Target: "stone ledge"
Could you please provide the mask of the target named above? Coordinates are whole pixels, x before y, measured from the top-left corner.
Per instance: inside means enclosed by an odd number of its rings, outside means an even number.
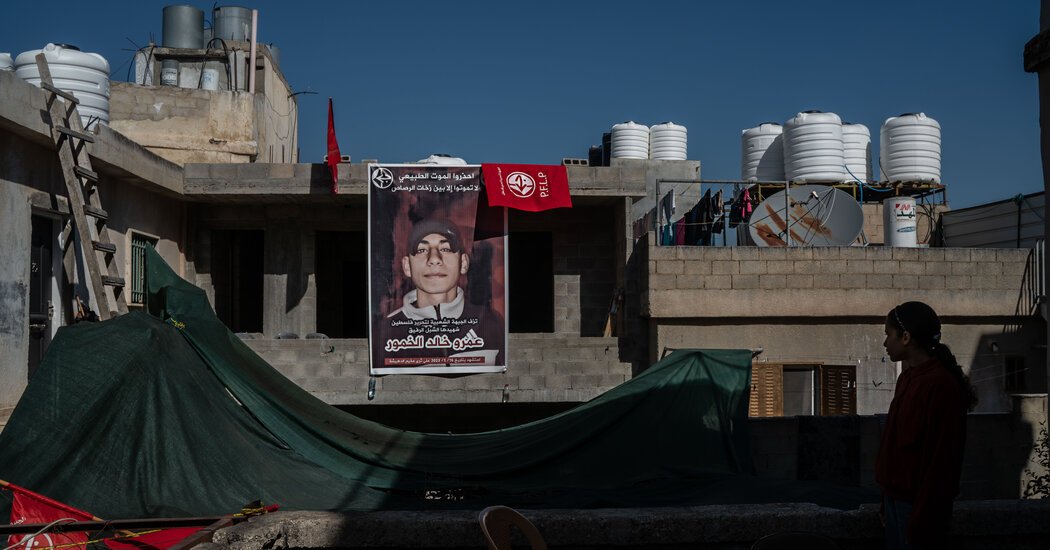
[[[686,547],[749,548],[759,537],[778,532],[816,532],[836,540],[844,548],[880,548],[883,534],[878,518],[878,506],[872,503],[855,510],[842,511],[803,503],[799,504],[723,505],[671,508],[598,509],[588,510],[520,510],[540,531],[550,548],[585,548],[618,547],[629,548]],[[305,512],[277,512],[216,532],[212,548],[239,550],[272,548],[478,548],[486,545],[476,518],[479,510],[456,511],[390,511],[363,513]],[[957,501],[949,544],[957,550],[990,547],[1041,548],[1050,532],[1050,500]]]

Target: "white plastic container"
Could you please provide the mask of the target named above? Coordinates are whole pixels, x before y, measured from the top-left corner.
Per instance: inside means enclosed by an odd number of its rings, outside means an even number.
[[[687,127],[670,122],[666,122],[650,127],[649,155],[652,160],[687,160]]]
[[[909,113],[886,119],[880,131],[880,178],[885,181],[941,183],[941,130],[938,122],[922,113],[913,114]]]
[[[837,183],[845,180],[844,158],[841,120],[836,114],[817,111],[808,111],[800,113],[785,123],[783,130],[783,143],[786,180],[799,183]]]
[[[783,147],[783,127],[778,123],[767,122],[753,128],[742,130],[742,161],[741,174],[744,181],[785,181]]]
[[[872,162],[871,139],[869,130],[865,125],[846,122],[842,126],[842,134],[845,165],[847,170],[846,181],[855,181],[868,182],[872,181]]]
[[[914,197],[893,197],[883,200],[884,228],[884,246],[901,247],[917,247],[916,205]]]
[[[78,109],[83,124],[87,127],[91,119],[96,118],[101,124],[108,125],[109,119],[109,98],[110,92],[109,65],[105,58],[96,53],[81,52],[79,50],[49,43],[41,50],[26,51],[17,56],[14,63],[16,76],[36,86],[40,86],[40,76],[36,61],[36,55],[43,52],[47,60],[50,72],[55,86],[62,90],[72,93],[80,101]]]
[[[611,157],[616,158],[649,160],[649,151],[650,131],[648,127],[631,121],[613,125],[611,140]]]
[[[14,66],[12,56],[8,53],[0,53],[0,70],[13,70]]]

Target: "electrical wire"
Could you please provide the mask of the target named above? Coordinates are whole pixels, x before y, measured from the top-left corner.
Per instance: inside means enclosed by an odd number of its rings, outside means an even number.
[[[60,524],[73,523],[77,522],[79,520],[72,518],[59,518],[49,523],[36,532],[31,535],[25,536],[17,543],[6,547],[2,550],[13,550],[23,546],[26,539],[31,539],[41,535],[49,531],[53,527]]]

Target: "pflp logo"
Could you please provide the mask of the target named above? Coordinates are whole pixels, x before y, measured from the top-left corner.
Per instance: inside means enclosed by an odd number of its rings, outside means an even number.
[[[529,198],[534,192],[536,188],[536,183],[532,176],[524,172],[516,171],[508,175],[506,179],[507,186],[514,195],[520,198]]]
[[[391,186],[394,180],[392,172],[388,169],[384,167],[373,167],[371,172],[370,179],[371,183],[376,187],[380,189],[385,189]]]

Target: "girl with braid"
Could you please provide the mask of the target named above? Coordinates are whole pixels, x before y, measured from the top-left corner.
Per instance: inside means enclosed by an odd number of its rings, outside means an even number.
[[[932,308],[924,303],[912,301],[895,306],[886,317],[884,347],[891,360],[902,362],[903,373],[898,377],[876,461],[876,479],[883,491],[883,517],[886,529],[886,548],[943,548],[950,523],[954,498],[958,494],[966,431],[966,413],[976,406],[976,394],[948,346],[940,342],[941,322]]]

